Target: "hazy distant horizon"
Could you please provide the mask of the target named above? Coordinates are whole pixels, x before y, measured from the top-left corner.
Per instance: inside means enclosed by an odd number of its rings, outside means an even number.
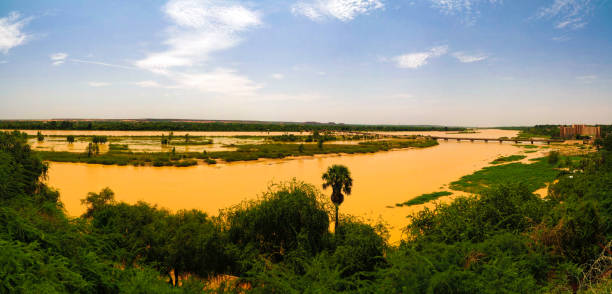
[[[91,1],[8,1],[0,2],[0,119],[45,119],[55,117],[109,118],[166,117],[277,121],[332,121],[356,124],[419,124],[461,126],[506,126],[548,124],[612,124],[612,0],[542,0],[538,1],[446,0],[393,1],[387,0],[307,0],[221,1],[217,0]]]
[[[526,127],[533,126],[536,124],[528,125],[449,125],[430,123],[391,124],[389,123],[367,123],[353,122],[355,123],[332,121],[316,121],[312,120],[300,121],[282,121],[260,120],[221,119],[183,118],[54,118],[30,119],[16,118],[14,119],[0,119],[0,121],[43,121],[47,120],[52,121],[92,121],[113,120],[117,121],[126,120],[153,121],[151,120],[164,121],[189,121],[203,123],[215,122],[240,123],[249,123],[276,124],[280,123],[297,124],[335,124],[358,125],[378,125],[401,126],[431,126],[477,128],[515,127]],[[539,123],[536,125],[570,125],[575,124],[598,125],[610,125],[610,123],[593,123],[589,124],[581,122],[574,122],[572,123]]]

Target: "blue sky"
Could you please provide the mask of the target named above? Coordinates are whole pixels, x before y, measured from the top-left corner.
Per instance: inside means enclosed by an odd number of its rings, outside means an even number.
[[[406,1],[372,0],[219,1],[190,0],[140,1],[5,1],[0,2],[0,119],[89,118],[174,118],[344,122],[349,123],[434,124],[474,126],[525,125],[548,123],[612,123],[612,0],[548,0],[544,1],[474,0],[424,0]]]

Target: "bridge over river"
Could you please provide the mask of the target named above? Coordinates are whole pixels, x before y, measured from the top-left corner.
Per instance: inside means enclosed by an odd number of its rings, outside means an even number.
[[[493,142],[498,141],[499,143],[508,142],[520,143],[525,142],[530,142],[532,145],[535,142],[540,142],[548,144],[552,142],[564,142],[564,140],[556,139],[544,139],[526,138],[522,139],[516,138],[479,138],[459,137],[455,137],[433,136],[429,136],[432,138],[438,140],[442,140],[446,141],[450,140],[463,141],[469,141],[473,142],[478,140],[486,142],[492,141]]]
[[[417,136],[429,137],[433,139],[447,141],[451,140],[462,141],[468,141],[475,142],[473,141],[496,142],[502,143],[505,142],[524,143],[528,142],[532,144],[537,143],[535,142],[548,144],[553,143],[561,143],[566,141],[562,139],[529,138],[509,138],[505,137],[495,138],[469,137],[444,136],[440,136],[428,134],[408,134],[410,135],[402,134],[382,134],[378,133],[356,132],[348,132],[346,133],[357,135],[375,135],[376,137],[399,138],[411,138]]]

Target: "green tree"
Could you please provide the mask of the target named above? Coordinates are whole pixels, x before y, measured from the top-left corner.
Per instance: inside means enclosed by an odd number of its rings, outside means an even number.
[[[91,217],[95,212],[99,210],[106,205],[114,203],[114,192],[110,188],[106,187],[107,188],[102,189],[99,193],[89,192],[86,198],[81,199],[81,204],[86,205],[87,209],[84,215],[86,217]]]
[[[95,155],[99,154],[99,148],[98,144],[89,142],[87,149],[87,156],[89,157],[93,157],[91,156]]]
[[[38,131],[37,134],[37,141],[40,142],[44,141],[44,137],[40,131]]]
[[[612,151],[612,133],[610,133],[603,139],[603,143],[602,145],[604,149],[604,150],[608,151]]]
[[[67,142],[71,144],[74,143],[75,139],[76,138],[72,135],[68,135],[66,138]]]
[[[298,151],[301,153],[305,152],[304,151],[304,144],[300,144],[298,148]]]
[[[318,147],[319,149],[323,149],[323,140],[321,137],[318,141]]]
[[[187,134],[189,133],[185,134],[185,143],[188,143],[189,141],[189,134]]]
[[[327,172],[322,175],[322,178],[324,182],[322,187],[325,189],[328,187],[332,188],[331,200],[335,207],[335,232],[337,232],[338,226],[338,213],[339,205],[343,204],[344,198],[344,194],[350,195],[352,187],[352,180],[350,172],[346,166],[342,165],[333,165],[328,168]]]

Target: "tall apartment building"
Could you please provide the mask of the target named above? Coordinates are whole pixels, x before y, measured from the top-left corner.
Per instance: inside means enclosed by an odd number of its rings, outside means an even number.
[[[601,136],[601,132],[600,127],[596,126],[578,125],[574,125],[570,126],[560,126],[560,136],[563,138],[569,138],[577,136],[575,135],[586,136],[590,136],[595,138],[599,138]]]

